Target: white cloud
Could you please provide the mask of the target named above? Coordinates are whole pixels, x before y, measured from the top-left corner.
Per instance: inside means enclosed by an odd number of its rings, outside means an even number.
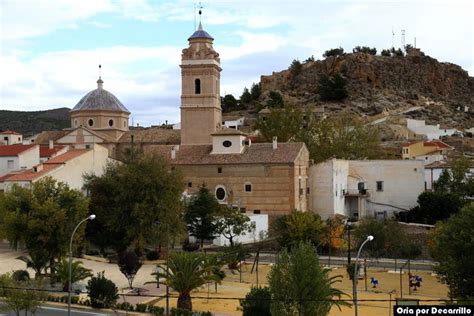
[[[33,0],[21,1],[8,0],[4,1],[0,1],[0,11],[2,11],[2,27],[1,40],[15,40],[35,37],[46,34],[54,30],[72,26],[75,22],[87,19],[101,12],[105,12],[113,10],[113,6],[109,0],[94,0],[93,4],[88,1],[65,1],[57,0],[39,1]]]

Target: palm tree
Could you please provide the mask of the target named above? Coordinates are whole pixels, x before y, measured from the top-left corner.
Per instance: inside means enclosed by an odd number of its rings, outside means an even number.
[[[47,268],[48,270],[50,259],[48,255],[41,251],[36,251],[28,253],[30,257],[22,256],[15,258],[24,262],[25,262],[27,268],[32,268],[35,272],[35,279],[38,279]]]
[[[183,309],[192,310],[192,299],[190,293],[194,290],[210,282],[220,282],[220,279],[213,272],[214,266],[208,262],[203,254],[197,253],[190,253],[184,252],[182,253],[171,253],[168,262],[169,266],[169,275],[166,271],[166,264],[161,264],[157,265],[157,270],[153,274],[157,280],[164,279],[164,281],[159,281],[160,283],[168,286],[179,293],[177,307]]]
[[[73,285],[76,282],[80,281],[93,276],[92,270],[84,267],[82,261],[72,261],[71,266],[71,280]],[[68,291],[69,285],[69,263],[67,259],[63,259],[55,266],[56,278],[63,284],[63,291]]]

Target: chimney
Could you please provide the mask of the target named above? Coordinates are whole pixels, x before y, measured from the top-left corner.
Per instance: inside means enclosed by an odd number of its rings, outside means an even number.
[[[273,146],[272,146],[274,150],[277,149],[278,144],[277,139],[277,138],[275,135],[273,138]]]
[[[53,149],[54,148],[54,144],[53,140],[49,140],[49,149]]]
[[[39,164],[39,165],[33,167],[33,172],[37,173],[38,172],[42,171],[43,169],[43,164]]]

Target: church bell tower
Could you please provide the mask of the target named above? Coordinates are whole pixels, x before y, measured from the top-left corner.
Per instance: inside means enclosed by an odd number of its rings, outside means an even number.
[[[201,22],[199,26],[189,39],[189,47],[182,51],[181,73],[182,79],[181,110],[181,145],[193,145],[212,144],[212,139],[211,134],[221,127],[222,119],[222,113],[220,99],[220,74],[221,70],[219,54],[212,47],[213,39],[207,32],[203,30]]]

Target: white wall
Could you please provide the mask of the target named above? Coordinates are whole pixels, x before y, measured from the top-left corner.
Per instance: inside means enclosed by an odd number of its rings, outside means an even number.
[[[212,150],[212,154],[223,154],[236,153],[240,153],[244,150],[244,145],[242,144],[245,139],[245,137],[241,135],[216,135],[212,137],[213,146]],[[232,145],[229,147],[225,147],[223,146],[223,142],[227,140],[231,141]]]
[[[415,160],[361,160],[357,161],[350,161],[351,171],[357,172],[360,177],[365,180],[366,186],[369,196],[367,199],[367,216],[375,215],[375,212],[381,212],[386,211],[388,217],[392,216],[395,211],[401,211],[397,208],[410,209],[417,205],[417,198],[424,190],[424,184],[425,178],[423,161]],[[377,191],[376,184],[377,181],[383,181],[383,191]]]
[[[240,236],[237,236],[232,240],[236,243],[251,243],[256,242],[261,240],[261,236],[265,237],[268,232],[268,214],[248,214],[247,216],[249,217],[251,222],[255,224],[255,230],[251,233],[247,233]],[[219,246],[229,245],[228,239],[221,235],[213,240],[213,244]]]
[[[344,160],[339,160],[333,159],[322,163],[311,166],[309,170],[309,183],[310,187],[309,210],[318,214],[324,219],[331,217],[336,214],[345,215],[345,200],[343,191],[347,190],[348,166],[348,162]]]
[[[428,190],[428,191],[433,189],[433,185],[439,178],[442,172],[445,168],[425,168],[425,174],[426,190]],[[470,168],[470,173],[474,175],[474,168]],[[449,172],[451,168],[446,168]]]
[[[352,211],[358,210],[361,216],[375,216],[376,212],[386,212],[387,216],[392,216],[394,211],[401,211],[397,208],[409,209],[417,205],[417,198],[424,190],[424,184],[425,178],[423,161],[419,160],[364,160],[354,161],[333,159],[310,167],[310,184],[311,188],[310,203],[310,210],[318,214],[324,219],[339,214],[352,217]],[[364,182],[368,193],[367,197],[358,195],[358,182]],[[383,181],[383,191],[377,191],[377,181]],[[353,193],[353,196],[344,196],[344,193]]]
[[[38,164],[39,164],[39,157],[40,159],[39,152],[39,145],[37,145],[23,152],[18,155],[19,159],[19,168],[22,169],[29,169]]]
[[[66,183],[70,188],[82,190],[84,183],[83,175],[87,174],[94,174],[98,176],[102,175],[105,167],[108,161],[108,150],[101,145],[95,144],[92,149],[86,153],[68,161],[66,163],[63,168],[56,169],[48,175],[59,181]]]

